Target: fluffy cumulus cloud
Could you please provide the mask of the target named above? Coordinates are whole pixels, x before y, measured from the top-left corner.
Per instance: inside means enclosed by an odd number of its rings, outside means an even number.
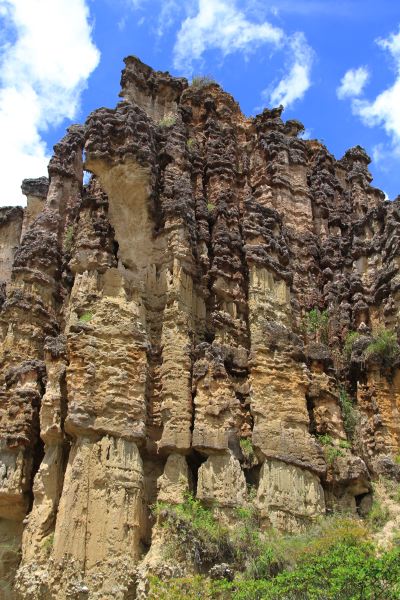
[[[369,78],[369,70],[365,67],[360,67],[356,69],[351,69],[346,72],[341,81],[340,85],[337,89],[337,95],[339,99],[343,99],[347,97],[353,97],[358,96],[362,93],[367,82]]]
[[[385,89],[372,100],[361,98],[354,98],[352,101],[352,109],[353,113],[361,118],[364,124],[370,127],[378,126],[383,127],[390,140],[390,145],[379,144],[374,150],[374,158],[379,161],[388,156],[393,158],[393,154],[400,158],[400,30],[396,33],[391,34],[387,39],[377,40],[382,49],[390,53],[394,63],[395,71],[395,79],[392,85]]]
[[[0,0],[0,14],[2,34],[0,40],[0,131],[3,139],[0,148],[0,159],[2,166],[2,191],[0,199],[0,205],[22,203],[20,188],[23,177],[36,177],[45,174],[48,160],[47,148],[40,134],[50,127],[58,125],[65,118],[74,119],[79,108],[80,96],[91,73],[98,64],[100,55],[92,41],[88,7],[84,0],[4,0]]]
[[[187,17],[182,23],[179,31],[174,49],[174,64],[175,68],[189,74],[193,72],[193,63],[202,59],[204,52],[211,49],[221,50],[223,56],[239,51],[250,52],[267,43],[276,47],[282,44],[284,37],[284,32],[279,28],[274,26],[267,22],[257,23],[248,20],[245,15],[237,6],[233,0],[199,0],[197,11],[194,15]]]
[[[283,77],[274,89],[270,92],[264,90],[263,95],[267,100],[271,106],[281,105],[288,107],[298,100],[302,98],[311,85],[311,72],[313,61],[314,52],[307,43],[306,39],[303,33],[297,32],[288,40],[287,44],[289,51],[289,61],[287,74]]]
[[[296,100],[302,98],[311,84],[311,71],[313,59],[313,52],[307,43],[303,33],[299,33],[289,36],[280,28],[273,25],[267,21],[256,22],[249,19],[234,0],[198,0],[197,6],[193,13],[183,21],[178,32],[174,50],[174,64],[175,68],[188,75],[192,74],[194,64],[202,61],[205,52],[209,50],[218,50],[223,57],[238,51],[248,54],[267,44],[272,50],[285,49],[288,55],[287,72],[274,88],[263,92],[263,97],[266,102],[271,105],[283,104],[287,107]]]

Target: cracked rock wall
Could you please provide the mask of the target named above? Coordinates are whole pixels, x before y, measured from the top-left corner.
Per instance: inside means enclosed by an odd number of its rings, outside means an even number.
[[[73,125],[54,149],[47,178],[23,181],[27,208],[0,208],[0,542],[8,549],[0,570],[5,598],[25,600],[54,599],[129,600],[137,597],[141,575],[156,559],[162,541],[149,507],[157,501],[180,503],[189,490],[206,503],[217,503],[228,522],[236,507],[254,501],[263,525],[296,532],[335,506],[354,511],[371,492],[370,478],[383,473],[400,479],[400,469],[394,460],[400,451],[400,377],[397,362],[389,370],[361,360],[356,348],[345,361],[343,348],[348,331],[358,331],[366,342],[383,326],[399,332],[400,286],[400,201],[386,202],[383,193],[371,186],[367,154],[356,146],[337,161],[318,140],[301,140],[299,121],[282,121],[282,107],[266,110],[255,118],[246,118],[233,98],[216,84],[189,86],[186,80],[155,71],[131,56],[122,75],[122,100],[115,109],[100,109],[91,114],[84,125]],[[347,439],[339,395],[344,388],[354,400],[358,418],[354,440]],[[304,329],[308,311],[326,309],[329,319],[325,336]],[[330,461],[320,439],[327,433],[338,456]],[[83,168],[93,175],[83,186]]]

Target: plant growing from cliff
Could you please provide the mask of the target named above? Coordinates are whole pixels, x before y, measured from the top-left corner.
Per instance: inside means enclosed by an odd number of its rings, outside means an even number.
[[[175,553],[183,552],[191,557],[192,561],[199,567],[205,564],[212,564],[219,561],[234,561],[235,550],[229,537],[228,530],[215,517],[211,509],[203,506],[201,502],[188,493],[184,503],[173,505],[158,502],[153,509],[164,526],[168,528],[175,537],[176,543],[172,540]]]
[[[330,466],[332,466],[337,458],[343,456],[343,452],[340,449],[333,446],[329,446],[324,448],[324,452],[327,464]]]
[[[331,445],[333,442],[333,438],[328,434],[323,434],[318,436],[318,441],[324,446]]]
[[[207,203],[207,209],[209,213],[212,213],[215,209],[215,205],[212,203]]]
[[[306,327],[307,333],[315,334],[323,344],[328,344],[329,324],[329,316],[327,310],[320,311],[318,308],[314,308],[307,313],[306,318]]]
[[[388,508],[380,503],[376,498],[372,505],[371,509],[368,514],[367,520],[373,530],[373,531],[377,531],[383,527],[388,521],[390,517],[390,512]]]
[[[344,354],[347,359],[350,359],[352,354],[354,343],[360,338],[360,334],[359,333],[354,331],[351,331],[347,333],[344,344],[344,349],[343,347]]]
[[[397,335],[395,331],[388,329],[381,329],[373,338],[372,342],[367,347],[365,351],[365,359],[375,359],[385,368],[390,368],[399,357],[400,349],[397,339]]]
[[[339,445],[340,448],[345,449],[350,449],[352,448],[352,444],[346,440],[340,440]]]
[[[194,149],[196,145],[196,139],[191,137],[187,141],[187,148],[190,150]]]
[[[87,323],[88,322],[93,318],[93,314],[89,311],[88,312],[84,312],[79,318],[79,322],[83,323]]]
[[[190,87],[194,89],[201,89],[208,86],[212,84],[216,84],[216,80],[210,76],[208,75],[198,75],[193,77],[191,82]]]
[[[68,253],[71,251],[75,233],[75,230],[74,225],[70,225],[66,228],[65,232],[64,239],[63,243],[64,251]]]
[[[354,407],[352,399],[349,396],[344,388],[340,387],[339,390],[339,402],[341,409],[344,428],[348,437],[351,439],[353,438],[355,429],[358,421],[358,414]]]
[[[47,555],[50,555],[53,548],[54,542],[54,532],[50,534],[44,539],[43,545],[43,549],[44,548]]]
[[[338,448],[333,445],[333,438],[328,434],[325,434],[318,436],[318,440],[321,444],[323,446],[325,458],[328,465],[332,465],[337,458],[344,455],[343,454],[342,450]]]
[[[167,128],[172,126],[175,125],[176,121],[176,117],[177,116],[172,113],[168,113],[168,114],[163,117],[163,118],[159,120],[158,125],[163,128]]]
[[[247,462],[251,464],[256,461],[256,458],[253,446],[251,439],[249,437],[245,438],[241,438],[240,441],[240,447],[243,455],[246,461]]]

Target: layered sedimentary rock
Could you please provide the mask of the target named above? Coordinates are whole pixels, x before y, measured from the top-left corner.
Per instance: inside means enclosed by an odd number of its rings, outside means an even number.
[[[367,154],[358,146],[337,161],[319,141],[300,139],[301,123],[282,120],[282,107],[266,110],[254,119],[245,117],[232,97],[212,82],[189,85],[187,81],[156,72],[129,56],[122,77],[122,100],[115,109],[99,109],[81,126],[73,125],[55,149],[49,165],[49,179],[25,180],[22,188],[28,199],[27,209],[3,208],[0,212],[0,281],[1,285],[0,342],[0,541],[8,547],[8,597],[26,600],[79,598],[128,600],[137,597],[145,570],[159,558],[161,534],[149,508],[156,502],[180,503],[190,491],[206,504],[219,506],[229,522],[236,507],[254,503],[263,525],[296,532],[336,506],[355,511],[371,490],[370,479],[381,472],[400,479],[400,469],[394,460],[400,451],[400,377],[396,360],[387,369],[357,354],[382,327],[398,332],[400,300],[400,201],[389,202],[371,184]],[[341,397],[345,391],[359,414],[355,434],[350,441]],[[306,328],[310,310],[326,316],[325,328]],[[349,355],[342,350],[350,330],[360,334]],[[83,169],[91,173],[90,181],[83,186]]]

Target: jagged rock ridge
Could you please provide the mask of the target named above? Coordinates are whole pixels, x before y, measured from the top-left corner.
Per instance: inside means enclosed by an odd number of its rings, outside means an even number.
[[[47,178],[23,181],[28,208],[3,208],[0,212],[1,338],[0,445],[0,540],[10,549],[0,577],[17,570],[10,596],[26,600],[77,598],[129,600],[136,597],[146,570],[160,561],[162,535],[153,522],[150,507],[155,501],[180,502],[189,489],[206,503],[217,503],[227,519],[232,509],[249,501],[248,483],[256,490],[254,502],[264,524],[292,532],[300,529],[335,506],[357,512],[371,500],[371,478],[382,472],[400,479],[400,469],[394,460],[400,449],[400,379],[397,362],[385,370],[375,361],[365,362],[357,349],[382,327],[396,330],[399,324],[400,276],[399,201],[386,202],[382,192],[372,187],[367,155],[361,147],[352,148],[338,162],[319,141],[298,138],[303,126],[297,121],[282,121],[280,107],[246,119],[234,99],[215,84],[189,86],[186,80],[155,71],[130,56],[122,75],[122,100],[115,109],[102,108],[91,114],[83,126],[74,125],[54,150]],[[348,441],[339,395],[344,390],[354,398],[359,416],[353,442]],[[310,309],[329,314],[326,335],[304,328]],[[347,360],[342,349],[349,331],[361,333]],[[320,436],[328,436],[337,455],[329,462]],[[93,175],[83,186],[83,168]]]

